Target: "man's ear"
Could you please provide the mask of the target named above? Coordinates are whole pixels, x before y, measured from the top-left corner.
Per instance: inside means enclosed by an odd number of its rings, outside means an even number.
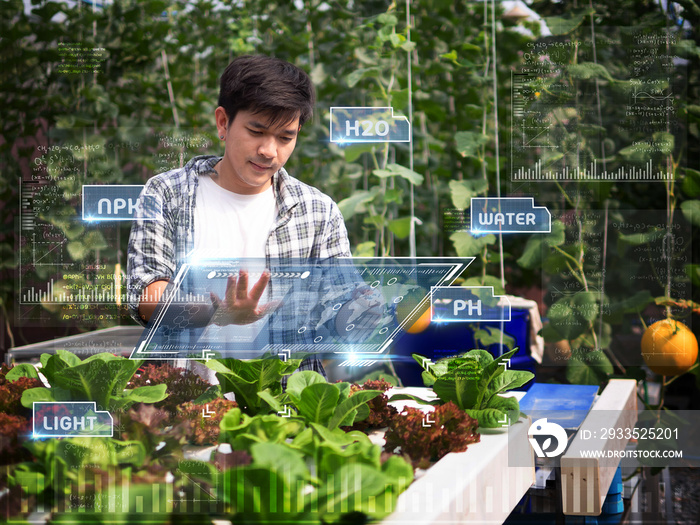
[[[225,130],[227,130],[230,124],[228,117],[225,110],[222,106],[218,106],[215,111],[215,121],[218,129],[222,128]]]

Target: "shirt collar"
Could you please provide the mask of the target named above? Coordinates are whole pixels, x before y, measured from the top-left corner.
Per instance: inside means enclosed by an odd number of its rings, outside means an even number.
[[[299,199],[292,190],[293,185],[291,177],[284,168],[280,168],[273,176],[272,181],[272,186],[278,209],[278,216],[284,216],[290,213],[293,208],[299,204]],[[191,159],[190,163],[197,176],[214,172],[214,166],[223,158],[218,156],[199,156]]]
[[[290,190],[291,177],[284,168],[280,168],[273,176],[273,190],[277,203],[279,216],[283,216],[289,214],[291,210],[300,202]]]

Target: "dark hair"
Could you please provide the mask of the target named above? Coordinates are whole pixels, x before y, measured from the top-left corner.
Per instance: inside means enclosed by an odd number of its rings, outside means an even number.
[[[244,55],[233,60],[227,67],[221,77],[218,105],[224,108],[230,124],[240,109],[257,113],[269,113],[271,118],[267,124],[271,126],[281,123],[285,124],[299,117],[299,124],[302,125],[311,118],[315,101],[315,91],[309,76],[301,69],[283,60],[262,55]]]

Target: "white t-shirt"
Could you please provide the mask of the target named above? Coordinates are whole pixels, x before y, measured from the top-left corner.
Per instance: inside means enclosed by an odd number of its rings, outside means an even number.
[[[271,186],[264,192],[252,195],[243,195],[231,192],[221,187],[208,175],[200,175],[196,194],[194,251],[198,256],[204,258],[264,258],[266,242],[275,220],[277,211],[276,201]]]
[[[252,195],[242,195],[227,190],[218,185],[209,175],[200,175],[196,194],[195,219],[194,254],[199,258],[265,258],[265,246],[277,214],[277,206],[272,187],[261,193]],[[217,340],[239,340],[254,337],[259,329],[258,323],[265,324],[262,320],[252,325],[236,325],[220,327],[215,325],[208,326],[202,337]],[[178,361],[177,366],[183,366],[196,372],[199,376],[213,384],[219,384],[214,372],[198,363],[188,360],[185,364]],[[249,279],[249,289],[256,283],[255,279]],[[226,398],[233,399],[233,394],[227,394]]]

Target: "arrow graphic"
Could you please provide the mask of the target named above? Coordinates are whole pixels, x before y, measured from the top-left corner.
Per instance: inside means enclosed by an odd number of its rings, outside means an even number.
[[[436,421],[431,421],[430,418],[431,413],[427,413],[422,423],[422,426],[425,427],[430,427]]]
[[[203,410],[202,413],[202,417],[208,418],[212,416],[210,415],[216,413],[213,411],[209,411],[208,407],[208,403]],[[206,410],[206,414],[205,412]]]

